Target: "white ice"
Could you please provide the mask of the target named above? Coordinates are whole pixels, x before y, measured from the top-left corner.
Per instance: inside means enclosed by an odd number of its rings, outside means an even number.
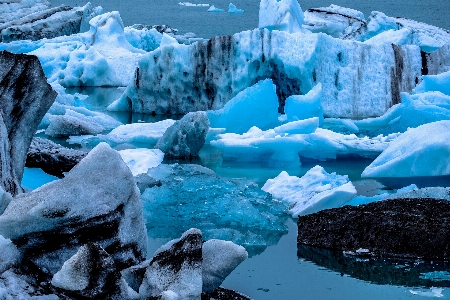
[[[228,8],[228,12],[231,13],[242,13],[245,11],[242,9],[237,8],[234,4],[230,3]]]
[[[182,6],[197,7],[209,7],[209,4],[197,4],[189,2],[179,2],[178,5]]]
[[[165,154],[161,150],[157,149],[152,149],[141,148],[137,149],[130,149],[122,150],[118,151],[124,161],[130,169],[134,177],[139,174],[147,173],[148,169],[158,166],[163,160]]]
[[[15,245],[14,245],[10,239],[5,239],[1,234],[0,237],[0,274],[1,274],[8,269],[14,265],[19,262],[20,254],[18,250]],[[1,297],[1,292],[0,295]]]
[[[259,23],[258,28],[266,28],[270,30],[276,30],[285,31],[290,33],[299,32],[303,32],[307,31],[301,27],[304,21],[304,16],[300,6],[297,0],[261,0],[260,4],[259,17]]]
[[[300,178],[295,176],[290,176],[287,172],[283,171],[276,177],[267,181],[261,189],[271,194],[274,198],[282,201],[289,207],[289,211],[294,217],[314,213],[324,209],[334,208],[339,207],[353,198],[356,194],[355,188],[346,175],[342,176],[335,173],[328,174],[321,166],[315,166]]]
[[[207,11],[210,12],[224,12],[224,9],[217,8],[213,5],[210,6],[212,7],[209,7]]]
[[[439,121],[422,125],[416,128],[410,129],[394,140],[388,146],[362,173],[362,177],[369,177],[373,178],[380,177],[405,177],[428,176],[437,176],[450,175],[450,121]]]

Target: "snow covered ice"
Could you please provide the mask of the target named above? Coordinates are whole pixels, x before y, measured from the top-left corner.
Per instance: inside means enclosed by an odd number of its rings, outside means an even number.
[[[295,217],[302,215],[310,214],[325,209],[340,207],[342,205],[353,198],[356,194],[356,190],[352,183],[349,181],[347,176],[338,175],[334,173],[330,174],[325,171],[321,166],[315,166],[300,178],[293,176],[289,176],[287,172],[283,171],[276,178],[267,180],[261,190],[271,193],[273,197],[282,201],[289,207],[289,212]]]
[[[389,145],[362,173],[362,177],[406,177],[429,176],[437,176],[450,175],[450,143],[450,121],[439,121],[422,125],[416,128],[410,129],[394,140]]]

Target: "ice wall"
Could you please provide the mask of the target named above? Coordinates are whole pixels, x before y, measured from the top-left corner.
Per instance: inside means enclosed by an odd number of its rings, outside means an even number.
[[[173,113],[183,113],[199,110],[219,109],[229,100],[242,90],[265,78],[271,78],[276,86],[279,100],[279,112],[283,112],[285,99],[291,95],[305,94],[320,82],[323,88],[323,108],[325,117],[349,117],[356,118],[382,115],[391,106],[399,102],[401,91],[411,91],[422,73],[422,59],[419,47],[410,45],[398,46],[388,44],[376,45],[366,45],[358,42],[335,39],[325,34],[306,34],[302,33],[290,34],[286,32],[255,29],[230,36],[216,37],[206,42],[201,42],[190,45],[165,45],[145,55],[139,61],[134,80],[114,106],[119,107],[131,107],[133,111],[158,114]]]

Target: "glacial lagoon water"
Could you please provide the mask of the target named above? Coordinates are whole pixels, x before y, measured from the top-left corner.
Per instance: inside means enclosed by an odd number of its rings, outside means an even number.
[[[230,0],[192,0],[187,2],[198,4],[208,4],[226,10],[221,13],[215,13],[207,12],[208,7],[190,7],[177,5],[186,0],[133,0],[129,1],[111,0],[90,0],[92,4],[96,6],[100,5],[107,11],[119,11],[126,27],[133,24],[159,25],[164,24],[178,29],[180,33],[192,32],[203,38],[210,38],[217,35],[226,35],[256,28],[258,24],[259,0],[233,0],[232,3],[246,12],[242,14],[231,14],[227,13]],[[437,26],[446,29],[450,29],[450,19],[448,15],[450,8],[450,1],[444,0],[404,0],[400,1],[382,0],[299,0],[302,10],[310,8],[328,6],[332,4],[355,9],[364,13],[367,19],[371,11],[380,11],[389,16],[398,17],[404,17]],[[52,6],[64,4],[72,6],[84,5],[86,1],[78,0],[50,0]]]
[[[268,246],[265,251],[246,260],[232,272],[223,283],[224,287],[236,290],[255,299],[344,299],[348,300],[367,299],[420,299],[424,297],[450,298],[450,266],[441,262],[405,261],[357,259],[343,255],[342,253],[297,246],[296,240],[297,232],[296,220],[289,217],[285,223],[289,230],[287,234],[281,237],[276,245]],[[229,179],[238,179],[252,181],[261,186],[267,179],[277,176],[283,169],[292,175],[301,176],[318,162],[310,162],[291,167],[271,166],[264,164],[247,164],[222,161],[217,150],[210,146],[205,146],[200,153],[200,157],[192,161],[212,169],[220,176]],[[362,171],[372,161],[365,159],[349,159],[318,163],[328,171],[348,175],[357,187],[359,194],[372,196],[380,186],[372,181],[361,180],[360,175]],[[70,93],[80,92],[89,96],[85,101],[90,109],[102,111],[121,94],[122,89],[111,88],[66,89]],[[168,117],[129,113],[107,113],[124,123],[147,122],[155,122]],[[29,188],[34,188],[46,182],[34,169],[27,169],[23,181],[34,185]],[[160,246],[169,240],[149,236],[149,257]],[[166,161],[164,163],[189,163],[189,161]],[[36,177],[40,177],[40,182],[36,184]],[[64,143],[60,138],[55,142]],[[181,116],[169,116],[174,119]],[[47,176],[47,181],[54,179]]]

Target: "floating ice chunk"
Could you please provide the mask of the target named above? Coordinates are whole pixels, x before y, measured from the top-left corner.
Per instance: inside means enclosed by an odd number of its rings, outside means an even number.
[[[422,198],[420,199],[426,198],[439,199],[450,200],[450,188],[436,187],[429,187],[427,188],[423,188],[404,193],[400,195],[399,196],[403,198]],[[392,199],[397,198],[395,194],[389,196],[389,199],[394,198]]]
[[[278,99],[276,93],[276,87],[270,78],[257,83],[252,86],[247,88],[239,93],[225,104],[223,108],[214,111],[210,110],[206,112],[210,121],[210,126],[214,128],[226,128],[226,132],[243,133],[249,130],[252,126],[256,126],[264,130],[272,128],[278,124]]]
[[[209,7],[209,4],[196,4],[188,2],[180,2],[177,4],[181,6],[196,7]]]
[[[346,131],[350,133],[358,133],[359,129],[352,120],[348,119],[329,118],[325,118],[327,119],[324,119],[324,122],[321,127],[325,129],[329,129],[336,132],[341,132]]]
[[[146,173],[149,168],[157,167],[163,160],[165,154],[161,150],[157,149],[151,149],[142,148],[138,149],[130,149],[122,150],[118,151],[124,161],[130,169],[134,177],[139,174]]]
[[[230,3],[229,4],[228,12],[231,13],[242,13],[245,11],[242,9],[238,9],[234,4]]]
[[[177,121],[165,131],[164,135],[159,139],[155,147],[170,156],[175,157],[190,157],[197,156],[200,150],[203,146],[208,132],[210,123],[205,112],[201,111],[197,112],[191,112],[187,114],[181,119]]]
[[[322,85],[319,83],[305,95],[294,95],[287,98],[285,104],[284,110],[288,120],[290,121],[301,120],[310,118],[314,117],[318,117],[320,121],[320,125],[322,125],[324,119],[323,115],[323,111],[321,103],[322,95]]]
[[[354,124],[362,131],[368,132],[372,135],[381,134],[389,134],[395,132],[404,132],[409,128],[414,128],[427,123],[444,120],[450,120],[450,96],[445,95],[440,92],[427,92],[413,95],[401,93],[402,99],[402,103],[392,106],[383,116],[379,117],[353,121]]]
[[[213,5],[211,5],[207,11],[210,12],[222,12],[225,10],[223,9],[217,8]]]
[[[156,186],[145,190],[141,197],[144,204],[144,212],[149,236],[156,238],[177,238],[186,230],[195,226],[202,230],[204,239],[208,240],[212,238],[230,240],[245,247],[251,253],[259,253],[268,245],[275,243],[287,231],[284,222],[287,216],[284,205],[278,201],[273,200],[271,196],[253,185],[239,187],[234,183],[221,179],[212,170],[196,165],[167,165],[163,164],[149,170],[148,175],[161,182],[161,186]]]
[[[14,265],[19,261],[20,254],[18,250],[15,245],[14,245],[10,239],[5,239],[1,234],[0,237],[0,274],[1,274],[8,269]]]
[[[370,138],[366,137],[360,138],[353,134],[347,135],[334,132],[329,130],[318,128],[312,133],[308,134],[297,134],[281,135],[276,133],[274,129],[263,131],[256,127],[253,127],[247,132],[241,135],[232,133],[219,134],[216,140],[210,142],[211,145],[221,149],[224,160],[251,161],[259,161],[263,160],[270,164],[292,164],[299,163],[302,157],[319,160],[335,159],[339,157],[350,155],[358,155],[362,157],[375,158],[387,147],[390,141],[399,135]],[[317,118],[304,121],[312,126],[313,122],[317,122]],[[286,128],[292,125],[288,123],[280,128]]]
[[[317,117],[316,117],[308,119],[290,122],[279,126],[274,128],[273,130],[278,134],[282,136],[290,135],[295,134],[309,134],[315,132],[319,125],[319,118]]]
[[[93,136],[92,135],[80,136],[71,136],[68,140],[69,143],[77,143],[85,146],[92,147],[103,141],[113,146],[128,143],[132,144],[137,147],[142,146],[149,147],[154,146],[163,135],[167,129],[175,123],[175,120],[167,119],[165,120],[153,123],[135,123],[122,125],[112,130],[109,134]]]
[[[358,196],[352,199],[348,202],[343,205],[362,205],[370,203],[377,201],[385,200],[386,199],[399,198],[404,196],[404,194],[413,191],[418,190],[418,187],[414,184],[412,184],[408,186],[397,190],[396,192],[392,193],[384,193],[377,195],[369,197],[365,196]]]
[[[294,217],[314,213],[324,209],[334,208],[339,207],[353,198],[356,194],[356,190],[352,183],[349,181],[347,176],[338,175],[335,173],[328,174],[321,166],[316,166],[311,169],[303,176],[299,178],[295,176],[289,176],[287,172],[283,171],[276,178],[268,180],[261,189],[271,194],[274,198],[282,201],[290,207],[289,211]]]
[[[301,27],[304,22],[304,16],[300,6],[297,0],[261,0],[260,4],[259,15],[259,28],[266,28],[270,30],[275,30],[286,31],[290,33],[299,32],[305,32],[305,30]]]
[[[202,255],[203,259],[202,264],[202,275],[203,285],[202,292],[207,293],[212,292],[217,289],[226,277],[243,261],[248,258],[248,254],[244,247],[235,244],[229,241],[211,239],[202,244]]]
[[[405,177],[450,175],[450,121],[439,121],[419,126],[413,129],[410,129],[391,142],[387,148],[362,173],[362,177]]]
[[[444,297],[444,295],[442,293],[444,289],[442,288],[434,288],[434,287],[429,290],[430,291],[409,290],[411,294],[426,297],[440,297]]]
[[[50,124],[46,130],[45,134],[54,137],[66,137],[72,135],[76,135],[97,134],[102,132],[106,129],[96,122],[92,122],[89,118],[81,114],[68,110],[65,115],[50,115],[49,118]]]
[[[438,91],[450,96],[450,71],[449,71],[436,75],[426,75],[422,76],[422,82],[418,85],[416,87],[413,92],[416,94],[431,91]]]

